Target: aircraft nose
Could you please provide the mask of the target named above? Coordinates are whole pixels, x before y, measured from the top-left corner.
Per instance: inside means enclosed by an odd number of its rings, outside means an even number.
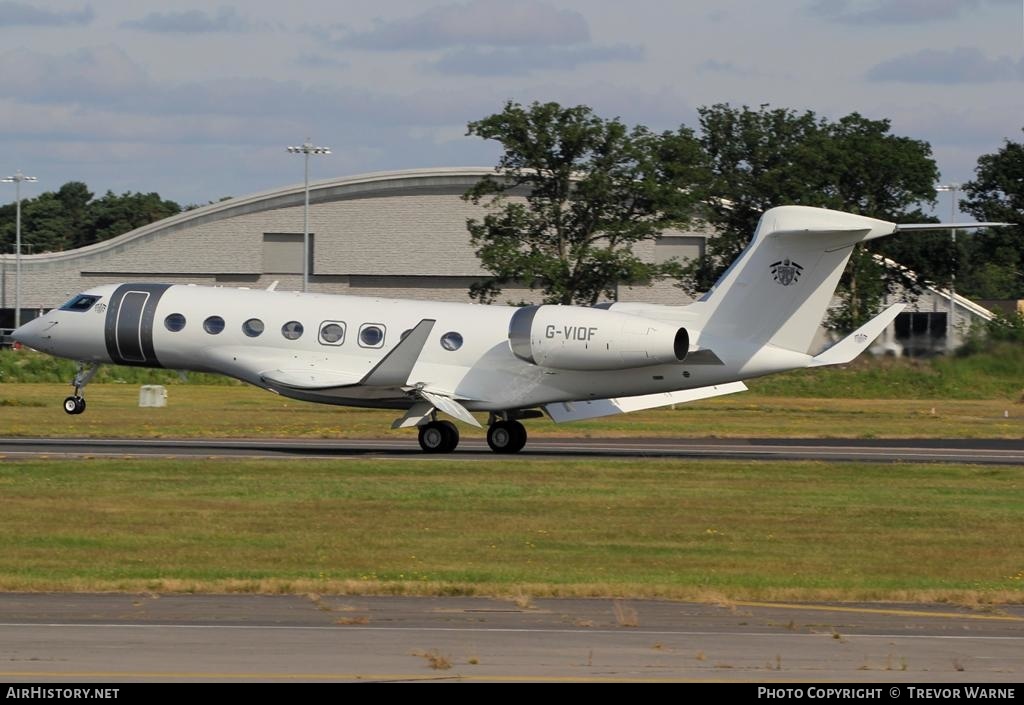
[[[44,316],[29,321],[13,331],[11,335],[12,339],[28,347],[45,351],[49,348],[52,337],[49,332],[57,323],[51,320],[46,320]]]

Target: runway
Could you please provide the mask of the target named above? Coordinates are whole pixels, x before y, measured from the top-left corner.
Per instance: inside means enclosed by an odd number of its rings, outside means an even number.
[[[563,439],[537,438],[531,440],[519,457],[532,459],[571,458],[648,458],[855,461],[882,462],[934,462],[1024,465],[1024,441],[992,439],[919,439],[897,440],[825,439]],[[506,456],[495,456],[480,438],[464,438],[454,454],[430,455],[421,452],[415,440],[291,440],[221,439],[204,440],[142,439],[0,438],[0,460],[54,457],[154,457],[325,458],[419,458],[441,460],[492,460]]]
[[[490,681],[686,681],[1019,682],[1024,674],[1024,607],[974,611],[947,606],[788,604],[739,603],[711,605],[659,601],[559,600],[512,601],[475,598],[350,597],[234,595],[0,594],[0,680],[8,682],[255,681],[402,681],[425,680]]]

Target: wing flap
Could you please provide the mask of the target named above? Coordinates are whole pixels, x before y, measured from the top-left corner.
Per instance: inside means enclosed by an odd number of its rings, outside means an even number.
[[[481,425],[463,405],[450,397],[426,391],[420,389],[417,392],[422,398],[431,404],[438,410],[466,423],[470,424],[479,428]]]

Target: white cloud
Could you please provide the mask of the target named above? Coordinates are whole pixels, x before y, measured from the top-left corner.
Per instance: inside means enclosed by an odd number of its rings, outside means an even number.
[[[741,66],[730,60],[708,59],[698,64],[697,69],[698,73],[707,73],[736,76],[739,77],[753,77],[763,75],[754,69]]]
[[[584,64],[618,61],[641,61],[644,57],[644,49],[637,46],[618,45],[614,46],[582,46],[487,49],[468,48],[451,51],[429,66],[442,73],[456,75],[493,76],[505,76],[524,75],[545,70],[570,70]]]
[[[188,34],[218,32],[243,32],[252,28],[253,24],[240,15],[231,7],[221,7],[215,15],[198,10],[190,10],[178,12],[152,12],[139,19],[122,23],[123,27],[158,33],[184,33]]]
[[[332,69],[347,68],[351,66],[350,62],[314,52],[303,52],[296,57],[295,63],[300,66],[315,69]]]
[[[118,47],[108,45],[80,49],[61,56],[52,56],[25,49],[15,49],[0,55],[0,64],[5,68],[0,74],[0,93],[28,100],[42,102],[97,102],[128,95],[146,85],[147,79],[145,71],[135,63]]]
[[[872,2],[850,2],[850,0],[816,0],[807,8],[811,14],[830,20],[850,24],[878,25],[895,24],[915,24],[953,19],[959,16],[963,11],[976,9],[981,0],[876,0]]]
[[[0,5],[0,27],[25,26],[42,26],[59,27],[89,24],[94,18],[94,13],[91,6],[86,6],[79,10],[57,11],[44,9],[25,3],[12,0],[1,0]]]
[[[558,9],[549,3],[538,0],[522,0],[516,3],[505,0],[472,0],[466,3],[437,6],[410,18],[378,22],[371,30],[352,33],[336,40],[336,44],[355,48],[381,50],[426,50],[465,46],[539,46],[587,42],[590,38],[587,22],[579,12]]]
[[[953,84],[1024,80],[1024,59],[1014,60],[1007,57],[990,58],[978,49],[962,47],[948,50],[926,49],[884,61],[871,68],[866,75],[869,80],[879,82],[890,81],[912,83]]]

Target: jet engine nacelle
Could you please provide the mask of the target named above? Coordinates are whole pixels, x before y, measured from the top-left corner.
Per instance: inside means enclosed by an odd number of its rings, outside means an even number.
[[[509,345],[515,357],[532,364],[563,370],[613,370],[682,362],[689,350],[689,335],[686,329],[676,325],[598,308],[555,305],[521,307],[512,317],[509,328]]]

